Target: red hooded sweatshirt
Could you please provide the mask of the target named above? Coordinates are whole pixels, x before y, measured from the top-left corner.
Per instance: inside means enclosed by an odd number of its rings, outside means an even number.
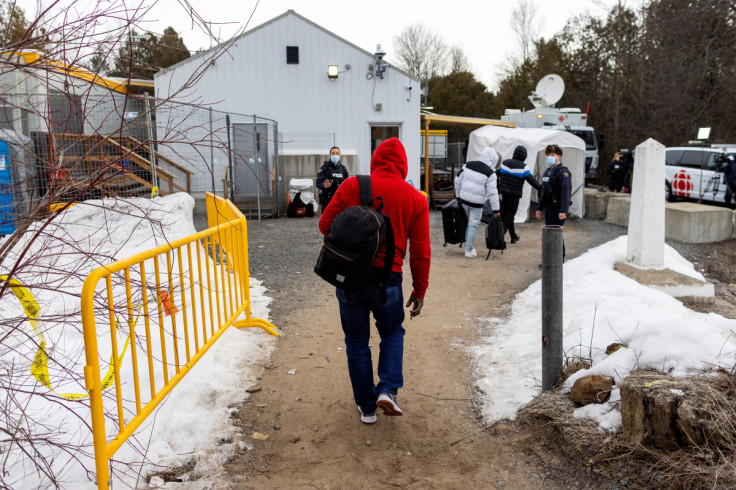
[[[424,298],[428,283],[431,256],[428,203],[422,194],[406,181],[408,166],[405,150],[399,139],[394,137],[382,142],[375,151],[371,160],[371,181],[373,197],[383,197],[384,207],[382,212],[390,218],[395,237],[395,256],[392,271],[402,273],[403,260],[406,254],[408,238],[410,257],[409,261],[412,276],[413,292],[417,298]],[[350,177],[340,186],[319,220],[319,228],[323,235],[328,236],[335,217],[348,207],[360,205],[359,186],[357,177]],[[386,248],[382,244],[373,265],[379,268],[383,266]]]

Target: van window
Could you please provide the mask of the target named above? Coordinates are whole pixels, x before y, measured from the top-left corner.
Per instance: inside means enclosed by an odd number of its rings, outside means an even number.
[[[680,166],[691,168],[701,168],[707,166],[709,161],[712,157],[712,153],[707,153],[701,150],[684,150],[683,153],[680,164]]]
[[[706,168],[710,170],[715,170],[716,168],[716,159],[717,153],[711,153],[710,152],[708,160],[707,158]]]
[[[678,165],[683,152],[680,150],[666,150],[666,165]]]

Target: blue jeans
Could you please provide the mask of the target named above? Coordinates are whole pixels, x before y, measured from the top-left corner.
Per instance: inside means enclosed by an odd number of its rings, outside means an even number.
[[[345,338],[348,367],[355,401],[364,413],[372,413],[376,411],[376,402],[379,394],[384,393],[397,394],[398,389],[403,386],[403,344],[405,331],[402,325],[405,317],[403,301],[402,274],[391,272],[388,282],[386,303],[380,303],[377,292],[371,287],[357,293],[347,293],[338,288],[335,292],[339,301],[340,315]],[[372,311],[380,338],[378,366],[378,385],[374,384],[372,360],[369,344],[370,336],[370,315]]]
[[[468,222],[466,230],[465,243],[466,241],[465,252],[472,252],[474,242],[478,229],[482,215],[482,207],[478,208],[473,207],[463,204],[463,208],[468,218]]]

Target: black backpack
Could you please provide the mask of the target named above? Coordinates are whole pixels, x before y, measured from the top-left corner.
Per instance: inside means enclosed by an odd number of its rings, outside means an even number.
[[[492,250],[501,250],[501,254],[506,247],[506,243],[504,239],[505,235],[505,231],[503,223],[500,217],[497,218],[491,213],[487,226],[485,235],[486,245],[489,250],[486,260],[489,258]]]
[[[395,251],[394,235],[389,217],[380,212],[384,206],[382,197],[372,197],[370,176],[358,175],[361,205],[348,207],[336,217],[331,227],[329,236],[325,238],[323,246],[314,269],[315,273],[332,285],[347,292],[352,293],[362,290],[375,281],[380,287],[382,301],[385,301],[386,284],[392,268]],[[385,237],[386,251],[384,266],[378,275],[374,274],[373,261]],[[381,203],[375,209],[372,205],[375,199]]]

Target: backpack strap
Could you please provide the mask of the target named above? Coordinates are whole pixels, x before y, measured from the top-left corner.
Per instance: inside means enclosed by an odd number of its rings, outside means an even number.
[[[372,189],[370,176],[366,175],[359,175],[357,176],[359,184],[360,201],[361,206],[372,206],[373,197],[372,196]]]

